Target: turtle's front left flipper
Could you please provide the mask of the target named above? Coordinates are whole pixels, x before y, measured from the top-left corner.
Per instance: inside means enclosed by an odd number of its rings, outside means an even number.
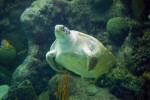
[[[50,66],[56,71],[62,71],[62,69],[61,69],[58,67],[57,67],[55,62],[54,59],[56,56],[56,51],[54,50],[50,51],[46,54],[46,59]]]
[[[83,51],[84,56],[85,54],[87,58],[87,71],[93,70],[95,67],[98,61],[98,60],[97,56],[92,52],[94,51],[92,51],[88,48],[83,48],[82,53]]]

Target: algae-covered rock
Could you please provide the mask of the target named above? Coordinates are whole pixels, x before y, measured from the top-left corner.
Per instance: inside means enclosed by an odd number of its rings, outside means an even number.
[[[145,93],[144,89],[146,82],[145,84],[145,80],[141,78],[139,78],[131,74],[126,68],[117,67],[113,69],[112,68],[111,72],[106,75],[104,75],[101,79],[100,83],[98,85],[102,87],[108,87],[111,93],[118,97],[118,98],[122,98],[124,100],[135,100],[133,99],[137,100],[137,98],[139,98],[138,100],[145,100],[141,98],[146,98],[144,97]]]
[[[28,34],[32,36],[32,38],[35,38],[35,41],[38,43],[42,43],[42,44],[48,39],[48,35],[50,35],[50,34],[48,30],[52,30],[53,26],[52,26],[54,22],[54,20],[57,20],[58,16],[57,14],[61,11],[60,10],[52,4],[52,0],[38,0],[34,2],[33,2],[31,6],[25,10],[21,16],[21,21],[23,28]]]
[[[5,63],[9,63],[14,60],[14,59],[16,56],[16,51],[14,47],[10,45],[10,46],[11,47],[7,48],[3,46],[0,47],[0,62]]]
[[[19,52],[24,50],[27,49],[27,45],[26,47],[27,43],[27,40],[25,36],[23,35],[25,34],[21,34],[16,32],[17,33],[9,34],[4,34],[2,35],[3,37],[4,38],[8,40],[10,40],[8,41],[12,44],[10,45],[13,45],[14,49],[15,47],[16,52]]]
[[[1,10],[4,5],[5,1],[6,0],[0,0],[0,8]]]
[[[13,85],[9,88],[8,93],[1,99],[4,100],[37,100],[37,96],[35,90],[32,85],[32,83],[28,80],[24,80],[23,82],[19,83],[17,83]]]
[[[50,100],[49,93],[49,91],[45,91],[47,92],[42,92],[39,96],[39,100]]]
[[[129,27],[127,23],[124,19],[125,18],[118,17],[114,17],[116,18],[112,18],[108,21],[107,25],[107,29],[109,36],[109,37],[112,41],[117,43],[118,44],[122,44],[123,43],[125,39],[128,34],[129,30]]]
[[[5,65],[4,66],[1,62],[0,65],[0,85],[6,84],[10,85],[10,81],[12,76],[11,77],[12,74],[10,70],[10,66],[7,66],[7,64]],[[12,64],[12,66],[13,66],[13,65]]]
[[[138,36],[134,41],[133,49],[132,58],[132,64],[128,67],[130,71],[134,74],[139,76],[141,75],[146,71],[150,71],[150,61],[149,63],[150,59],[150,27],[146,29],[145,29],[143,33],[143,36]],[[141,33],[142,32],[138,33],[141,34]]]
[[[144,15],[144,11],[146,6],[144,2],[144,0],[132,0],[131,6],[132,8],[133,15],[134,15],[136,19],[141,19],[142,17],[143,15],[144,17],[143,13]]]
[[[3,96],[7,94],[9,87],[8,85],[1,85],[0,88],[0,100],[1,100]]]
[[[0,72],[0,85],[4,83],[5,83],[5,79],[6,77],[4,73]],[[0,65],[0,67],[1,67],[1,66]]]
[[[101,88],[97,86],[96,85],[91,83],[91,80],[90,82],[86,80],[82,80],[82,79],[76,76],[71,76],[71,80],[68,82],[69,86],[69,91],[68,91],[70,95],[69,94],[69,99],[67,100],[121,100],[119,99],[110,93],[109,93],[108,89],[104,88]],[[55,95],[58,90],[59,92],[58,88],[58,84],[60,84],[60,80],[61,81],[63,80],[65,75],[57,74],[51,78],[48,83],[49,83],[48,89],[50,96],[50,100],[56,100],[56,95]]]
[[[27,56],[25,60],[24,59],[23,63],[18,66],[14,72],[12,76],[11,84],[14,85],[19,84],[17,83],[21,83],[25,80],[29,80],[33,85],[33,87],[34,87],[37,94],[41,93],[41,91],[47,87],[45,87],[47,83],[47,82],[49,79],[52,73],[53,75],[53,72],[49,69],[51,68],[47,65],[46,61],[40,61],[39,59],[35,58],[30,55],[31,56]],[[35,51],[35,49],[31,49],[34,51]],[[32,54],[34,55],[33,52]]]
[[[91,5],[97,9],[95,10],[105,11],[110,8],[113,3],[113,0],[91,0]]]

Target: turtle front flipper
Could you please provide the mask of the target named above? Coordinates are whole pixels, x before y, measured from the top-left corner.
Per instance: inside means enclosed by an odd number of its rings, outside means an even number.
[[[93,70],[95,67],[98,61],[98,59],[94,53],[89,49],[87,48],[83,48],[82,53],[83,51],[84,56],[85,54],[87,58],[87,71]]]
[[[55,62],[54,59],[56,56],[56,51],[54,50],[50,51],[46,54],[46,59],[50,66],[56,71],[62,71],[62,69],[61,69],[58,67],[57,67]]]

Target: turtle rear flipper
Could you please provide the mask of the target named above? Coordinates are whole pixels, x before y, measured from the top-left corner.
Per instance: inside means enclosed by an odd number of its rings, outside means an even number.
[[[94,53],[89,49],[88,48],[84,48],[82,51],[85,56],[86,54],[87,60],[87,71],[93,70],[95,67],[98,61],[98,59]]]
[[[96,65],[98,61],[98,58],[94,55],[90,56],[88,58],[88,65],[90,66],[87,67],[87,71],[89,71],[93,69],[94,69],[94,68]]]

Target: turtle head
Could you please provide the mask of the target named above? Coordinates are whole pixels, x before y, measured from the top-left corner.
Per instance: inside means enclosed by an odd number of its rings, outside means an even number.
[[[55,28],[55,34],[56,38],[60,41],[66,41],[66,39],[68,39],[70,35],[70,30],[66,27],[63,25],[56,25]]]

